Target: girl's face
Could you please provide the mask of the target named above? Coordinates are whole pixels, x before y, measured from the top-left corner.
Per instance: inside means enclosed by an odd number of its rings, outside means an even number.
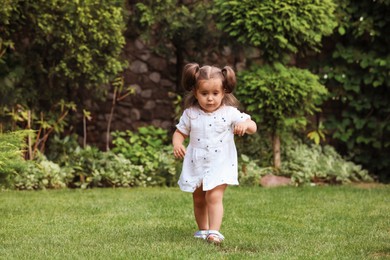
[[[222,83],[220,79],[211,79],[207,80],[203,80],[199,82],[199,85],[194,94],[202,110],[208,113],[214,112],[215,111],[221,106],[225,93],[222,87]]]

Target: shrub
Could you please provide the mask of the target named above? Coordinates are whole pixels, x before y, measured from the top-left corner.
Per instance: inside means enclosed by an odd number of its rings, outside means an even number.
[[[327,93],[326,88],[320,84],[318,77],[307,70],[300,69],[293,67],[287,67],[279,63],[272,66],[266,65],[261,67],[253,66],[249,71],[243,71],[238,74],[238,79],[239,83],[242,87],[237,90],[236,94],[245,106],[247,111],[251,112],[253,118],[259,126],[259,129],[269,133],[273,142],[274,168],[280,168],[280,137],[283,132],[287,132],[300,127],[304,127],[307,123],[307,115],[310,115],[319,110],[318,106]]]
[[[345,160],[342,156],[337,153],[333,147],[327,145],[323,147],[318,145],[308,145],[298,142],[294,142],[286,146],[285,153],[285,163],[282,165],[281,172],[286,175],[291,176],[293,182],[294,182],[298,185],[314,182],[319,182],[335,184],[343,184],[351,182],[368,182],[373,181],[366,170],[352,162]]]
[[[6,187],[12,186],[13,180],[13,176],[16,172],[26,170],[27,165],[23,157],[23,150],[26,146],[25,138],[29,134],[31,134],[31,131],[17,131],[13,132],[5,133],[0,133],[0,185]]]
[[[104,152],[95,147],[87,146],[85,149],[79,146],[71,148],[69,151],[63,151],[61,155],[58,153],[56,154],[58,162],[68,174],[71,178],[68,182],[68,187],[81,188],[106,187],[123,187],[146,186],[151,186],[156,185],[156,182],[144,174],[144,170],[143,166],[134,165],[131,161],[125,158],[121,155],[117,155],[112,152]],[[70,147],[72,147],[72,143],[68,140]]]
[[[88,188],[97,187],[122,187],[145,186],[150,186],[155,183],[145,175],[143,167],[132,164],[131,161],[120,155],[117,155],[111,152],[103,152],[94,147],[87,146],[85,149],[77,148],[71,156],[71,163],[66,166],[68,168],[72,170],[73,180],[71,184],[72,187]]]
[[[30,190],[51,188],[52,189],[65,188],[72,177],[72,175],[64,169],[63,169],[57,164],[53,162],[48,160],[42,154],[35,160],[25,161],[26,167],[20,171],[16,171],[13,180],[13,184],[14,188],[21,190]]]
[[[177,164],[171,153],[173,148],[169,144],[167,131],[160,128],[156,128],[152,126],[140,127],[137,132],[128,131],[124,132],[117,132],[113,133],[113,144],[116,146],[111,150],[116,154],[121,154],[135,165],[142,165],[144,168],[144,174],[151,178],[156,184],[172,186],[177,182],[177,176],[176,172]]]
[[[152,186],[161,185],[164,181],[157,176],[151,176],[146,173],[143,165],[136,165],[128,159],[123,154],[116,154],[112,151],[104,152],[94,147],[87,146],[86,148],[81,148],[77,142],[77,136],[67,136],[62,139],[57,136],[50,142],[50,152],[48,157],[58,163],[74,176],[67,186],[78,188],[107,187],[119,187]]]
[[[33,132],[27,130],[23,131],[18,131],[0,134],[0,185],[7,188],[28,189],[61,188],[66,186],[68,174],[57,164],[46,159],[43,155],[39,155],[36,160],[24,160],[23,155],[24,149],[27,145],[25,138]]]
[[[336,7],[334,1],[330,0],[315,1],[297,0],[283,1],[261,0],[215,0],[215,7],[213,10],[217,23],[217,27],[241,43],[248,44],[258,47],[262,50],[264,58],[268,61],[282,60],[284,59],[289,60],[289,56],[294,53],[304,53],[313,50],[318,52],[323,36],[331,34],[336,24],[334,11]]]
[[[235,137],[235,144],[237,148],[238,155],[243,155],[251,160],[252,159],[261,167],[268,167],[272,162],[272,144],[268,134],[259,129],[256,133],[252,135],[245,135],[242,137]]]
[[[262,177],[268,174],[272,174],[274,171],[272,167],[260,167],[259,164],[258,160],[254,160],[244,154],[240,154],[242,155],[239,158],[239,182],[241,186],[256,186],[260,185],[261,176]]]

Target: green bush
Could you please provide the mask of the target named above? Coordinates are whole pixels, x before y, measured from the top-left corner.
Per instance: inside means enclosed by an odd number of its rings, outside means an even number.
[[[85,90],[90,95],[101,97],[105,89],[96,87],[103,83],[107,83],[128,65],[120,56],[126,41],[123,33],[126,23],[125,11],[123,7],[123,1],[117,0],[91,0],[77,1],[55,0],[19,0],[17,1],[1,1],[2,8],[0,22],[1,33],[0,42],[4,42],[6,48],[0,56],[0,81],[2,85],[0,92],[0,102],[2,94],[6,97],[4,105],[27,104],[36,111],[42,110],[47,111],[50,105],[63,99],[67,101],[77,101]]]
[[[389,104],[390,96],[390,65],[389,44],[390,40],[389,27],[389,15],[390,1],[360,1],[338,0],[337,16],[338,22],[337,34],[332,37],[333,44],[328,45],[325,59],[310,58],[316,62],[312,64],[312,69],[320,72],[324,83],[332,93],[326,106],[332,108],[331,114],[324,114],[324,125],[337,144],[337,149],[344,154],[348,154],[354,162],[361,164],[377,177],[381,182],[390,182],[390,108]]]
[[[57,164],[48,160],[42,155],[37,156],[35,160],[25,160],[23,156],[24,150],[27,145],[25,139],[29,134],[33,134],[32,131],[16,131],[14,132],[0,134],[0,185],[4,187],[11,188],[21,189],[25,190],[51,188],[61,188],[66,187],[69,179],[69,174]]]
[[[137,132],[128,131],[124,132],[117,132],[113,133],[113,144],[116,146],[111,150],[116,154],[121,154],[135,165],[142,165],[144,168],[144,174],[150,178],[153,183],[161,185],[174,186],[177,181],[177,162],[172,155],[173,148],[169,143],[168,134],[166,130],[160,128],[156,128],[152,126],[140,127]]]
[[[87,146],[85,149],[78,148],[71,154],[71,163],[64,166],[72,171],[73,179],[70,185],[72,187],[88,188],[97,187],[122,187],[145,186],[151,186],[155,183],[143,174],[144,170],[142,166],[135,165],[121,155],[117,155],[111,152],[103,152],[94,147]]]
[[[77,136],[67,136],[62,139],[55,135],[51,140],[47,153],[49,157],[40,156],[34,161],[22,161],[24,166],[23,170],[15,170],[13,182],[16,189],[38,189],[67,187],[78,188],[109,187],[162,186],[166,185],[171,186],[175,185],[177,180],[176,173],[178,165],[171,154],[172,147],[167,145],[168,141],[167,131],[151,127],[140,128],[138,133],[127,132],[116,133],[114,142],[116,146],[112,151],[104,152],[95,147],[89,147],[81,148],[77,142]]]
[[[259,129],[256,133],[252,135],[246,135],[242,137],[235,137],[235,144],[237,148],[238,155],[244,155],[256,161],[257,164],[261,167],[268,167],[272,162],[272,146],[271,139],[268,134],[264,132]]]
[[[318,145],[308,145],[298,142],[292,142],[286,146],[284,154],[285,158],[281,170],[284,175],[291,176],[293,182],[299,185],[318,182],[322,183],[339,184],[343,184],[353,182],[369,182],[373,181],[368,172],[360,166],[350,161],[345,160],[342,156],[337,153],[333,147],[327,145],[323,147]]]
[[[264,129],[269,133],[275,132],[280,133],[284,131],[294,129],[300,126],[305,126],[307,122],[307,116],[319,111],[319,106],[327,94],[327,90],[319,81],[319,77],[306,70],[293,67],[288,67],[276,62],[274,65],[254,66],[249,70],[238,73],[238,81],[241,86],[236,92],[237,96],[245,106],[246,110],[250,112],[253,118],[258,124],[260,129]]]
[[[159,176],[155,173],[145,172],[145,168],[142,164],[136,165],[131,161],[121,154],[116,154],[112,151],[106,152],[101,151],[95,147],[88,146],[84,148],[80,147],[77,142],[77,136],[67,136],[62,139],[56,136],[50,142],[48,153],[48,158],[58,163],[71,178],[67,180],[67,186],[75,188],[110,187],[133,187],[140,186],[144,187],[161,185],[165,184],[165,178]]]
[[[239,181],[241,186],[258,186],[262,177],[269,174],[281,175],[291,177],[292,183],[299,185],[303,185],[313,183],[336,184],[344,184],[352,182],[372,182],[373,180],[368,171],[364,169],[359,165],[345,159],[332,147],[328,145],[322,146],[313,144],[309,145],[296,140],[290,135],[285,135],[284,148],[282,152],[283,161],[282,168],[278,171],[271,167],[271,157],[269,147],[263,138],[259,135],[255,135],[248,138],[241,138],[236,141],[240,156],[239,157]]]
[[[123,187],[146,186],[151,186],[156,185],[156,182],[144,174],[144,170],[143,166],[134,165],[131,161],[125,158],[121,155],[117,155],[112,152],[104,152],[95,147],[86,146],[86,148],[82,148],[73,142],[71,138],[59,139],[57,138],[55,142],[56,150],[52,150],[52,156],[72,178],[68,183],[68,187],[79,188],[108,187]]]
[[[29,131],[16,131],[14,132],[4,133],[0,133],[0,186],[7,187],[12,186],[13,180],[13,175],[18,172],[26,170],[27,165],[23,157],[23,150],[26,146],[25,137],[33,132]]]
[[[244,154],[240,154],[242,155],[239,158],[239,170],[238,168],[239,174],[239,182],[241,186],[258,186],[260,185],[260,181],[263,176],[274,173],[274,171],[272,167],[260,167],[259,164],[258,160],[254,160]]]
[[[269,61],[282,60],[289,60],[289,56],[294,53],[303,53],[312,50],[318,51],[323,36],[330,35],[337,23],[336,22],[334,11],[336,7],[334,1],[330,0],[315,1],[297,0],[284,1],[262,0],[215,0],[215,7],[213,11],[219,28],[241,43],[248,44],[258,47],[262,50],[264,58]]]
[[[63,188],[67,187],[67,183],[71,181],[72,175],[64,169],[54,162],[47,160],[43,155],[39,155],[37,160],[25,161],[26,167],[22,170],[14,172],[13,183],[13,187],[20,190],[28,190],[45,189],[49,188],[54,189]]]

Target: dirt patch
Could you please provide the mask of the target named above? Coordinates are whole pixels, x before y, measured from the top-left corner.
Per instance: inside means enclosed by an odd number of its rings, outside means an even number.
[[[387,185],[379,183],[353,183],[349,184],[349,186],[365,189],[369,189],[384,188],[390,188],[390,185]]]
[[[386,258],[390,257],[390,253],[382,252],[376,252],[378,253],[374,253],[370,255],[371,258],[376,259],[384,259],[382,258],[388,259]]]

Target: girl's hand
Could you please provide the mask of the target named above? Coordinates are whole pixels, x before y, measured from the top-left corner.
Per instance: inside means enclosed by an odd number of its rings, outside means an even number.
[[[242,122],[235,124],[234,129],[234,134],[241,136],[243,136],[246,132],[248,128],[248,125],[246,121],[244,122]]]
[[[240,136],[242,136],[245,134],[253,134],[257,131],[257,127],[256,123],[252,120],[251,119],[247,119],[246,121],[238,123],[234,126],[234,134],[236,134]]]
[[[181,144],[179,145],[174,146],[173,152],[175,157],[181,159],[185,158],[184,157],[186,152],[186,148],[184,147],[185,146]]]

